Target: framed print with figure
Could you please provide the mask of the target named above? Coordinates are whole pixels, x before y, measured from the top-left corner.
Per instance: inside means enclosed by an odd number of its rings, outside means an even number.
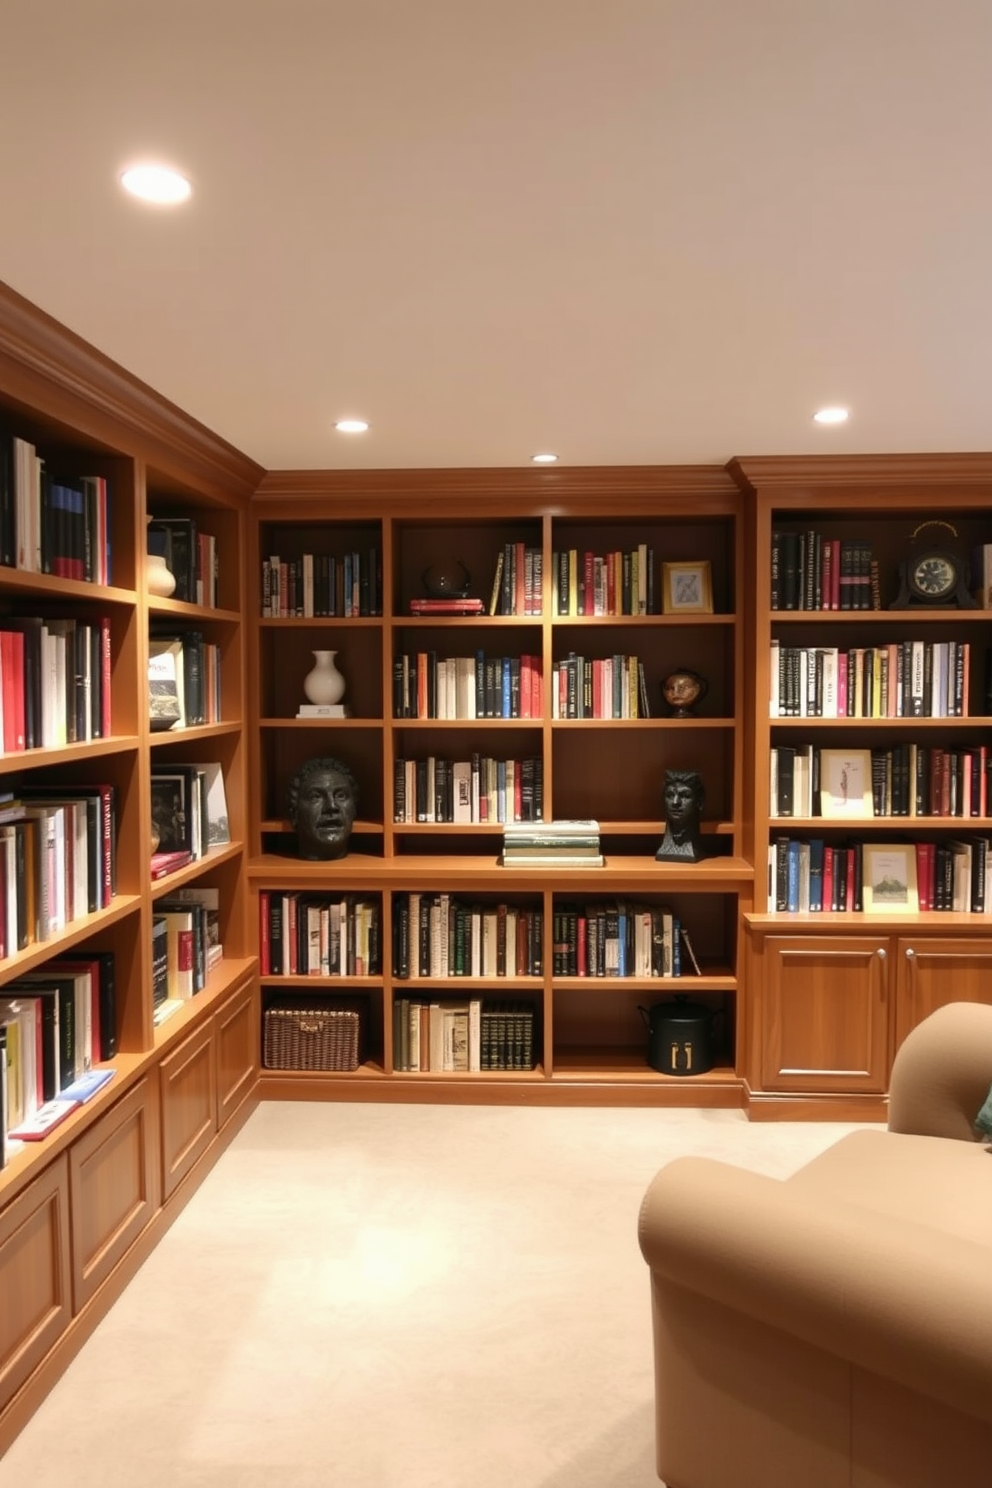
[[[874,814],[871,771],[871,754],[869,749],[836,750],[823,748],[820,752],[820,813],[822,817],[836,819],[871,818]]]
[[[667,614],[688,613],[713,613],[711,566],[709,561],[693,562],[663,562],[663,612]]]
[[[863,850],[863,907],[866,912],[885,913],[916,913],[918,909],[915,844],[889,845],[864,843]]]

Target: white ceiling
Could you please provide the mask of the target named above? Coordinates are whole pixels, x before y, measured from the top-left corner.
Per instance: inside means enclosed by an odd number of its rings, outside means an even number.
[[[267,468],[526,465],[535,450],[554,449],[568,465],[721,462],[736,454],[982,450],[992,445],[992,0],[321,0],[0,0],[0,277]],[[184,167],[195,184],[191,203],[172,212],[139,206],[118,190],[118,170],[146,153]],[[810,423],[815,407],[836,401],[854,410],[847,428],[826,432]],[[353,412],[372,421],[362,439],[334,433],[332,419]]]

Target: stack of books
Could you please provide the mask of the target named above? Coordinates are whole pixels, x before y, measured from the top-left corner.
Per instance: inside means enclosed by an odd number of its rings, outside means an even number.
[[[508,867],[560,867],[591,868],[604,866],[605,860],[601,851],[598,820],[555,820],[548,822],[529,822],[507,823],[504,828],[502,865]]]
[[[449,598],[417,598],[409,600],[409,611],[412,616],[427,615],[475,615],[484,613],[483,601],[479,598],[464,596],[453,596]]]

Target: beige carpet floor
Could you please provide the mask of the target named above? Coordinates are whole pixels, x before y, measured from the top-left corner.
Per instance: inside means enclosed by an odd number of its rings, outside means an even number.
[[[851,1128],[837,1125],[755,1124],[728,1112],[267,1103],[260,1106],[0,1464],[0,1488],[500,1488],[658,1488],[653,1466],[651,1342],[647,1272],[636,1243],[637,1206],[654,1171],[678,1153],[703,1153],[774,1175],[786,1175]]]

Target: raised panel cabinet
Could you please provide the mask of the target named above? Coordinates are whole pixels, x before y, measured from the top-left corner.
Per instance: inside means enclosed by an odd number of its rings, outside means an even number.
[[[864,936],[768,935],[755,941],[751,961],[752,986],[761,989],[756,1001],[755,1083],[760,1090],[772,1092],[884,1093],[889,1075],[890,976],[888,938]]]
[[[969,1001],[992,1003],[992,939],[963,935],[927,938],[918,936],[901,936],[897,943],[897,989],[896,1040],[897,1046],[915,1026],[936,1009],[951,1001]]]
[[[74,1312],[78,1313],[112,1272],[161,1205],[161,1186],[156,1154],[158,1124],[153,1081],[141,1079],[73,1144],[68,1154],[72,1213],[72,1268]]]
[[[71,1318],[69,1195],[67,1164],[64,1156],[55,1161],[0,1214],[0,1275],[3,1279],[0,1313],[0,1411],[2,1411],[63,1333]]]
[[[191,1169],[207,1150],[217,1130],[217,1081],[212,1023],[202,1025],[161,1061],[162,1178],[164,1199],[168,1199]]]
[[[254,984],[249,984],[227,1000],[214,1016],[214,1040],[216,1052],[216,1075],[217,1129],[221,1129],[247,1096],[257,1080],[259,1069],[258,1015]]]

